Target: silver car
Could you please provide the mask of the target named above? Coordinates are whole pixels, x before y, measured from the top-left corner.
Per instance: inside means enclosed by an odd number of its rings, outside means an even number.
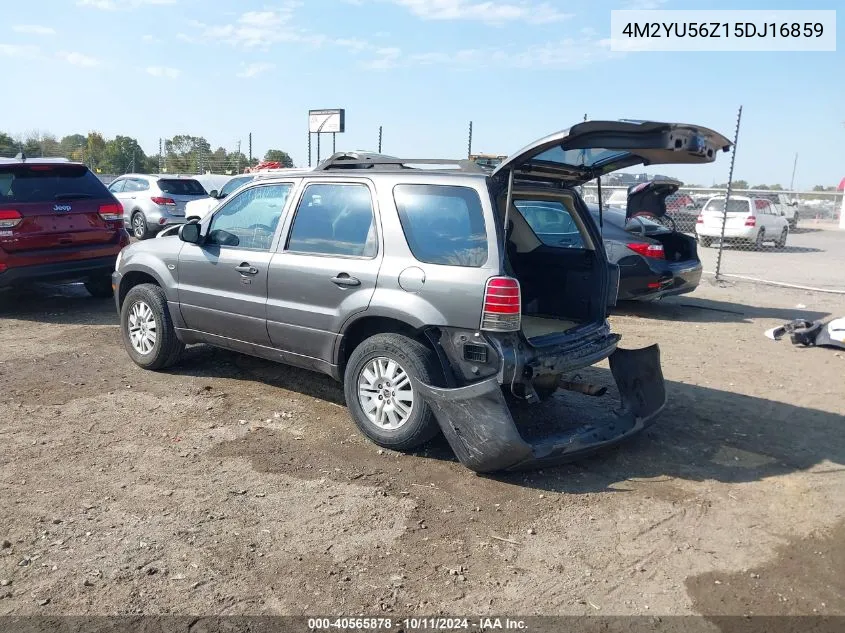
[[[124,223],[127,229],[135,238],[142,240],[152,237],[166,227],[185,223],[185,208],[189,202],[207,197],[207,192],[195,178],[169,175],[126,174],[109,183],[108,190],[120,201],[124,211]]]
[[[471,161],[405,160],[371,154],[335,154],[312,171],[293,171],[255,180],[230,195],[203,220],[182,225],[177,235],[135,244],[123,249],[112,278],[124,345],[134,363],[158,371],[176,363],[185,344],[204,343],[325,373],[342,382],[352,421],[376,444],[396,450],[413,450],[442,431],[461,463],[480,473],[563,461],[617,442],[648,427],[666,403],[657,345],[639,350],[616,349],[620,336],[611,331],[606,316],[618,293],[618,268],[608,263],[599,228],[575,188],[612,170],[641,163],[708,163],[731,142],[707,128],[680,124],[592,121],[543,138],[503,161],[492,173]],[[564,430],[524,429],[515,424],[505,397],[533,404],[562,388],[586,392],[566,375],[608,358],[623,406],[603,420],[579,424],[574,410],[572,426]],[[539,207],[568,218],[566,240],[544,234],[536,213],[522,211]]]

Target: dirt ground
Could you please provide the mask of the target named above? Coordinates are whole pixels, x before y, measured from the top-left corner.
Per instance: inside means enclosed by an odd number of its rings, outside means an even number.
[[[670,402],[658,423],[638,439],[574,464],[532,473],[492,477],[477,476],[458,464],[442,441],[414,456],[382,451],[359,435],[343,407],[342,389],[329,378],[203,346],[191,347],[180,365],[166,373],[145,372],[132,364],[121,345],[112,301],[91,299],[80,287],[41,287],[26,294],[0,293],[0,614],[477,614],[845,614],[845,353],[771,342],[762,331],[790,318],[845,315],[845,298],[743,284],[722,288],[705,283],[695,294],[651,305],[620,308],[611,320],[628,348],[660,343]],[[586,396],[562,394],[535,410],[538,418],[554,423],[571,419]],[[607,382],[609,372],[604,364],[582,377]]]

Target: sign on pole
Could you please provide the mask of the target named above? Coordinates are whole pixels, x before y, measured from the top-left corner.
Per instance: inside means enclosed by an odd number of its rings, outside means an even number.
[[[335,134],[345,132],[345,109],[321,109],[319,110],[309,110],[309,167],[310,165],[310,142],[312,134],[317,134],[317,162],[319,163],[321,159],[320,144],[320,135],[329,133],[333,136],[333,151],[335,151]]]
[[[345,130],[345,109],[322,109],[320,110],[309,110],[309,133],[343,133]]]

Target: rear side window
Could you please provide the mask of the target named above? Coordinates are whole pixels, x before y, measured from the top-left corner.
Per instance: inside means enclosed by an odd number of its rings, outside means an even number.
[[[90,199],[107,199],[112,196],[101,181],[84,166],[80,165],[16,165],[0,167],[0,204],[9,203],[49,202],[59,200]]]
[[[354,257],[375,257],[378,249],[371,194],[367,185],[351,184],[311,184],[305,189],[297,209],[287,246],[288,251],[302,253]]]
[[[467,267],[481,267],[487,260],[488,254],[486,229],[480,198],[475,190],[467,187],[434,185],[409,185],[396,185],[394,189],[394,198],[403,230],[411,252],[418,261],[426,263]]]
[[[514,204],[541,242],[546,245],[561,248],[584,248],[584,241],[578,226],[567,207],[561,201],[540,201],[516,200]]]
[[[156,183],[162,192],[174,195],[207,195],[205,190],[197,180],[189,179],[161,179]]]
[[[149,190],[149,184],[146,180],[138,179],[127,179],[124,189],[124,192],[137,192],[142,191]]]

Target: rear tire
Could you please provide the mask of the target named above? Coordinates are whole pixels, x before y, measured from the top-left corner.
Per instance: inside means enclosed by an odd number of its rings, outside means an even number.
[[[713,239],[710,237],[702,236],[698,236],[698,241],[702,248],[709,248],[712,244]]]
[[[144,369],[157,370],[166,368],[176,363],[185,345],[176,336],[165,293],[160,287],[153,284],[140,284],[130,289],[123,302],[120,319],[121,333],[127,351],[134,362]]]
[[[104,276],[93,277],[84,282],[84,285],[89,294],[96,298],[109,298],[113,297],[113,291],[110,276],[102,275]]]
[[[420,342],[400,334],[389,333],[372,336],[361,343],[351,354],[344,375],[344,392],[347,405],[354,422],[365,436],[379,446],[400,451],[410,451],[426,443],[438,434],[439,427],[431,409],[413,387],[410,376],[430,385],[439,384],[442,374],[436,354]]]
[[[788,228],[784,228],[779,239],[775,243],[776,248],[782,249],[786,246],[789,230]]]
[[[132,223],[132,233],[135,238],[139,240],[143,240],[151,238],[152,234],[149,230],[145,215],[140,211],[135,211],[132,216],[131,225]]]
[[[754,239],[753,245],[755,250],[761,250],[764,248],[765,236],[765,228],[760,228],[757,235],[755,241]]]

